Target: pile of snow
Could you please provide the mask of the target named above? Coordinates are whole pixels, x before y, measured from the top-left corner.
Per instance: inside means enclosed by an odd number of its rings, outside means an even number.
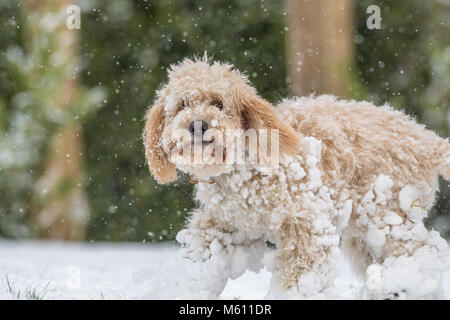
[[[171,244],[150,245],[146,244],[80,244],[49,242],[22,242],[0,241],[0,299],[128,299],[169,298],[194,297],[192,292],[184,292],[186,279],[194,280],[188,277],[189,265],[180,259],[177,245]],[[221,296],[222,299],[262,299],[266,294],[270,284],[271,273],[263,269],[258,273],[248,271],[235,280],[230,280]],[[348,264],[343,259],[339,263],[339,276],[334,282],[342,299],[356,299],[360,297],[361,282],[354,277]],[[446,296],[450,297],[450,271],[445,274],[444,285]]]

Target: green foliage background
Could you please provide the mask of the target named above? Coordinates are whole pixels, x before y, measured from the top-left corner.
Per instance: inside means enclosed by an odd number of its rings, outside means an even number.
[[[172,239],[183,224],[187,213],[194,205],[191,199],[192,187],[183,176],[174,185],[159,187],[151,178],[145,163],[141,135],[145,110],[153,102],[155,90],[166,80],[166,71],[170,64],[175,63],[186,57],[201,56],[205,51],[215,59],[228,61],[247,74],[262,96],[274,103],[289,95],[289,79],[287,75],[285,51],[285,13],[282,1],[240,0],[195,0],[151,1],[140,0],[90,1],[77,1],[82,10],[80,53],[80,75],[83,85],[88,88],[102,87],[106,92],[106,97],[94,115],[83,120],[85,186],[91,209],[87,240],[96,241],[155,241]],[[355,22],[355,64],[350,69],[354,98],[371,100],[378,104],[389,102],[413,115],[445,137],[449,135],[450,67],[449,19],[450,5],[447,1],[383,1],[363,0],[354,2]],[[21,14],[21,1],[5,0],[0,6],[0,23],[2,30],[0,37],[0,135],[11,131],[8,119],[14,107],[12,101],[23,78],[9,72],[5,58],[7,49],[15,45],[26,49],[20,27],[25,19]],[[0,235],[12,237],[34,236],[27,219],[27,203],[34,176],[29,174],[29,167],[21,169],[30,182],[17,192],[10,191],[18,176],[0,169],[0,226]],[[430,224],[448,234],[450,204],[448,186],[442,182],[443,191],[435,209]],[[367,17],[366,9],[369,4],[380,4],[383,19],[381,30],[368,30],[365,25]],[[18,203],[23,203],[21,212],[16,208]]]

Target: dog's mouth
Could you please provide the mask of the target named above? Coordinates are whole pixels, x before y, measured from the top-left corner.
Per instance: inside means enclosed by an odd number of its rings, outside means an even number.
[[[191,142],[191,145],[194,146],[197,144],[201,144],[199,142],[204,146],[210,145],[212,143],[216,141],[216,137],[212,136],[212,137],[208,139],[210,140],[204,138],[203,137],[201,141],[197,141],[196,142],[194,138]]]
[[[201,142],[203,146],[206,146],[211,144],[215,142],[215,140],[216,140],[214,136],[213,136],[208,140],[202,140]],[[192,141],[192,145],[194,146],[195,145],[195,141]]]
[[[216,139],[213,135],[211,138],[207,139],[203,139],[200,141],[194,141],[196,140],[191,141],[191,150],[195,150],[196,147],[203,146],[201,147],[211,146],[211,150],[214,152],[216,149],[217,148],[221,147],[218,145],[210,146],[216,143]]]
[[[198,141],[192,140],[186,144],[174,144],[171,154],[175,157],[180,157],[184,159],[184,161],[189,160],[199,159],[212,158],[216,157],[216,152],[223,152],[222,163],[219,159],[215,159],[220,163],[207,161],[199,163],[197,164],[218,164],[225,163],[226,159],[226,147],[218,142],[213,135],[211,138]],[[221,155],[217,154],[219,157]],[[194,164],[193,162],[189,164]],[[209,147],[206,149],[204,148]]]

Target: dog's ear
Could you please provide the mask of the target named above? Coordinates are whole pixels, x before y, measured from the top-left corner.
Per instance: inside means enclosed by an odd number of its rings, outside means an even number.
[[[279,147],[280,153],[292,155],[298,153],[299,143],[299,136],[295,131],[295,130],[285,123],[276,115],[274,107],[270,103],[255,95],[245,95],[241,100],[241,115],[244,128],[248,129],[252,128],[256,130],[261,129],[278,129],[279,135]]]
[[[143,135],[145,147],[145,154],[152,174],[159,183],[164,184],[172,182],[177,178],[176,167],[168,161],[168,157],[162,146],[162,133],[165,125],[164,104],[159,98],[154,105],[147,111],[145,119],[146,121]]]

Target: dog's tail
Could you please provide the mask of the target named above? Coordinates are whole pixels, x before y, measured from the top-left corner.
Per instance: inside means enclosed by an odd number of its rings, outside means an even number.
[[[450,181],[450,144],[448,139],[442,139],[441,142],[439,150],[440,150],[441,156],[440,163],[441,161],[441,167],[440,172],[443,176],[445,180]]]

